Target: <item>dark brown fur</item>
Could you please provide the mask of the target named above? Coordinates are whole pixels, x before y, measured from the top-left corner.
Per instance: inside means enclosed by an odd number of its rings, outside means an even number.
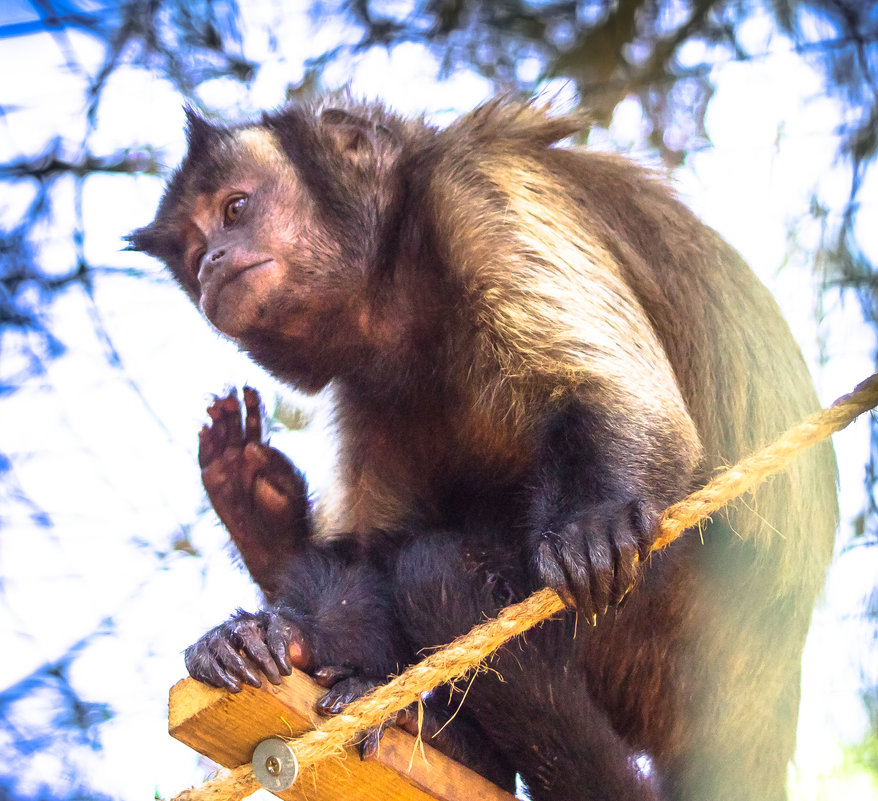
[[[337,491],[321,511],[315,548],[341,533],[372,554],[376,572],[368,592],[389,592],[400,622],[355,623],[364,629],[403,626],[411,652],[439,643],[542,583],[555,587],[584,614],[573,637],[574,618],[544,626],[495,661],[506,682],[479,677],[464,706],[501,763],[521,772],[535,798],[781,799],[794,740],[801,650],[832,547],[836,516],[831,451],[815,448],[788,473],[643,565],[660,511],[704,481],[713,468],[734,461],[816,408],[816,399],[801,356],[771,297],[733,250],[641,169],[618,157],[551,146],[581,127],[576,118],[550,118],[534,105],[493,101],[442,131],[336,98],[324,106],[288,109],[253,125],[219,129],[191,116],[189,156],[171,180],[154,223],[132,235],[132,246],[161,257],[212,322],[281,378],[309,392],[333,385],[341,452]],[[239,192],[249,196],[241,218],[222,225],[224,203]],[[295,590],[282,579],[268,599],[289,606]],[[649,755],[653,769],[647,778],[633,766],[638,753]]]

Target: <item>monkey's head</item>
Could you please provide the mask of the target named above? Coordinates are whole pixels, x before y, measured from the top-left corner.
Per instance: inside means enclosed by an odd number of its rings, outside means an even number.
[[[320,389],[348,361],[362,358],[381,334],[374,301],[382,269],[389,261],[385,243],[396,222],[401,194],[398,164],[401,150],[399,122],[380,110],[351,108],[289,109],[265,117],[257,124],[220,128],[187,109],[188,154],[171,178],[153,223],[130,234],[130,248],[151,254],[165,262],[181,286],[216,328],[236,341],[262,363],[307,391]]]

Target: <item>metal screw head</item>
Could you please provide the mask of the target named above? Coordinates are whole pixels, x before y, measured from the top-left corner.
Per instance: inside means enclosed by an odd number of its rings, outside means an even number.
[[[298,764],[295,754],[287,741],[277,737],[273,737],[262,741],[255,748],[251,762],[253,773],[256,778],[265,789],[274,792],[282,791],[290,788],[295,781],[298,771]]]
[[[274,756],[270,756],[265,761],[265,767],[269,774],[276,777],[282,772],[282,766],[279,760]]]

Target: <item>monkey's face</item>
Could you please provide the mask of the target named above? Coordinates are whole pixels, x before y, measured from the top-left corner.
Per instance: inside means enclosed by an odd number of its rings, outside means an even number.
[[[337,254],[314,223],[314,212],[306,194],[290,168],[266,170],[259,165],[242,163],[216,191],[196,196],[182,232],[182,255],[177,277],[190,290],[202,311],[216,328],[236,340],[263,330],[292,337],[309,336],[314,314],[327,314],[332,301]]]
[[[264,116],[260,123],[227,128],[216,126],[189,111],[187,156],[170,180],[154,221],[130,236],[131,248],[159,257],[215,327],[238,342],[258,362],[305,391],[315,391],[340,374],[363,374],[397,357],[400,346],[416,347],[421,329],[430,337],[422,283],[437,280],[429,270],[397,270],[401,219],[407,202],[403,142],[408,130],[403,122],[377,108],[350,105],[346,107],[291,108]],[[417,135],[429,138],[433,131],[421,125]]]
[[[322,374],[318,382],[308,360],[320,359],[319,373],[329,372],[328,350],[343,337],[346,352],[358,337],[365,335],[369,312],[366,306],[365,271],[350,268],[351,254],[344,252],[336,229],[327,223],[327,216],[280,145],[276,133],[264,124],[234,129],[221,129],[190,115],[189,154],[171,180],[153,223],[131,234],[131,247],[160,257],[211,324],[252,352],[261,350],[266,338],[283,346],[285,359],[296,365],[285,368],[292,378],[309,387],[327,380]]]

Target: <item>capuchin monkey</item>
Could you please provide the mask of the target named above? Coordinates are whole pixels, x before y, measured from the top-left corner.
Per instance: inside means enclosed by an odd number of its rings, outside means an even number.
[[[650,557],[661,511],[705,482],[714,468],[735,461],[817,408],[804,362],[773,300],[735,251],[689,212],[658,179],[620,157],[557,144],[583,130],[582,120],[509,99],[490,101],[444,129],[400,118],[381,107],[335,96],[227,128],[188,112],[188,154],[169,182],[154,222],[131,235],[131,247],[159,257],[212,324],[283,381],[307,393],[331,387],[340,453],[336,488],[312,511],[304,479],[260,434],[256,393],[217,399],[200,442],[204,484],[267,601],[257,614],[238,613],[187,650],[187,666],[195,678],[233,690],[304,667],[330,685],[327,712],[538,587],[555,588],[570,610],[502,648],[461,698],[445,688],[430,699],[433,713],[455,716],[445,731],[450,752],[510,790],[519,773],[532,799],[639,799],[743,801],[782,799],[795,737],[802,647],[833,547],[836,513],[833,454],[827,445],[812,448],[783,476]]]

